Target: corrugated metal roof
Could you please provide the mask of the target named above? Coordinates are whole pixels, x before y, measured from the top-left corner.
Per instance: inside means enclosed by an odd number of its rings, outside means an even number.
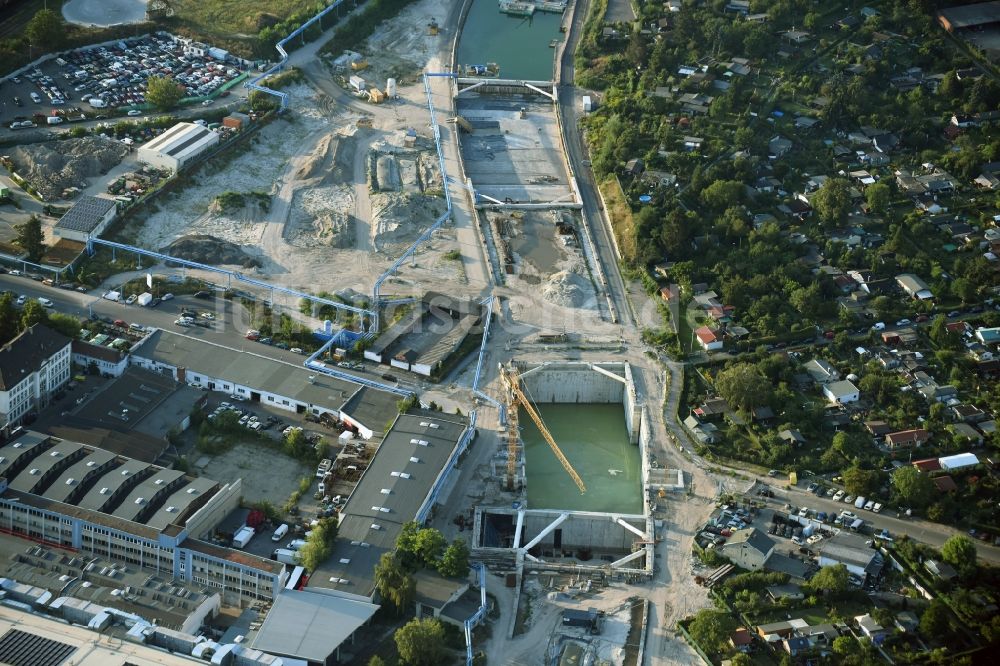
[[[85,195],[59,220],[55,227],[57,229],[65,229],[84,232],[90,232],[94,230],[108,212],[116,206],[116,202],[111,199]]]

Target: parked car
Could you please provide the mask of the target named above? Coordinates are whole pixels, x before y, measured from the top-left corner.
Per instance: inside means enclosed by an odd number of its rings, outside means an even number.
[[[832,500],[838,502],[842,500],[845,494],[845,492],[841,490],[835,493]]]
[[[162,301],[166,301],[174,299],[174,294],[170,293],[167,293],[162,296]]]

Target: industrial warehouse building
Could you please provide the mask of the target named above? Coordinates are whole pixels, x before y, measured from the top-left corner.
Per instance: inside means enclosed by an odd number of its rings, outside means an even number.
[[[116,216],[116,202],[111,199],[86,195],[81,197],[57,223],[53,229],[53,234],[60,238],[86,243],[89,238],[98,237]]]
[[[140,147],[137,155],[139,161],[158,168],[167,169],[177,172],[187,164],[212,147],[219,143],[220,139],[218,134],[201,125],[183,122],[175,125],[156,138]]]
[[[196,539],[211,530],[239,504],[243,482],[222,483],[203,477],[190,477],[177,470],[168,469],[93,447],[18,428],[0,447],[0,532],[43,545],[106,559],[165,579],[218,590],[224,605],[238,605],[257,600],[273,600],[289,575],[283,564]]]
[[[266,406],[317,416],[328,414],[355,428],[362,437],[368,439],[383,431],[386,423],[397,411],[398,395],[310,371],[302,367],[251,352],[230,348],[158,329],[148,336],[132,350],[131,364],[169,375],[177,380],[196,387],[238,395]]]

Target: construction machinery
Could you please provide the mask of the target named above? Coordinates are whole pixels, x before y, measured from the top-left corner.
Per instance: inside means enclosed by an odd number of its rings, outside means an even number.
[[[439,27],[435,19],[432,18],[430,22],[427,25],[428,35],[434,36],[439,34]]]
[[[508,399],[508,439],[507,484],[509,490],[514,488],[516,472],[516,462],[519,445],[518,406],[522,407],[527,412],[563,467],[570,476],[582,494],[586,492],[586,487],[583,481],[556,443],[537,411],[522,389],[520,376],[516,368],[512,365],[508,367],[500,366],[500,374]]]

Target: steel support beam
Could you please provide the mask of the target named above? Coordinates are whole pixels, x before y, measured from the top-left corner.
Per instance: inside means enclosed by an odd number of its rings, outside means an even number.
[[[522,549],[525,553],[539,543],[541,540],[569,518],[569,513],[563,513],[547,526],[533,539],[526,544]]]
[[[609,564],[613,568],[618,568],[627,563],[645,556],[646,554],[646,547],[644,546],[639,550]]]
[[[513,547],[515,549],[519,548],[524,524],[525,511],[521,508],[518,512]]]

